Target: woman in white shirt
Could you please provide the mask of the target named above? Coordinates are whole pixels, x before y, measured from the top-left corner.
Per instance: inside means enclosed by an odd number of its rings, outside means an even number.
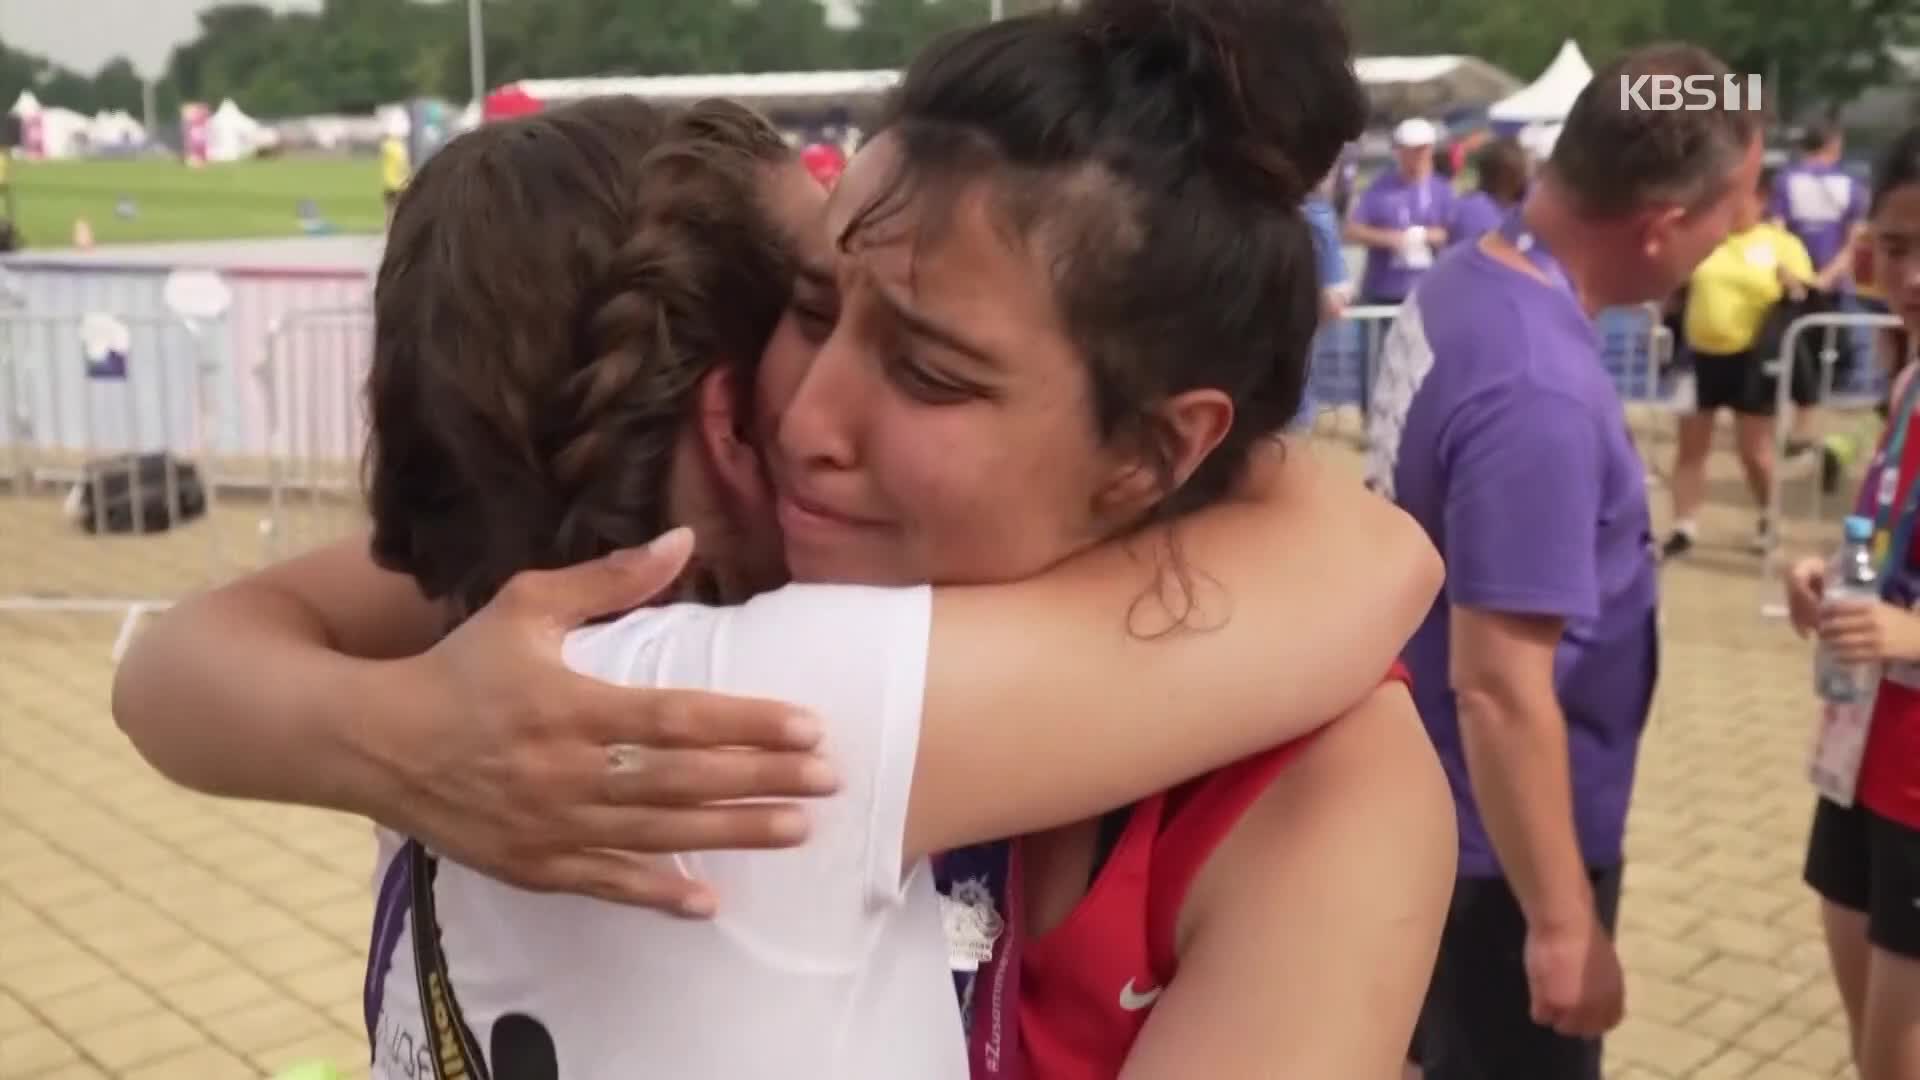
[[[643,611],[573,637],[568,662],[607,679],[783,698],[819,715],[841,788],[817,807],[810,842],[790,852],[682,855],[683,869],[715,885],[723,904],[712,922],[684,922],[600,902],[517,891],[449,862],[413,857],[441,932],[414,938],[411,917],[368,972],[380,1076],[477,1071],[549,1038],[559,1076],[964,1076],[939,910],[922,857],[951,847],[1083,819],[1298,735],[1366,698],[1431,600],[1436,568],[1423,540],[1390,508],[1303,459],[1283,464],[1248,446],[1249,464],[1215,505],[1180,522],[1177,595],[1141,562],[1176,534],[1163,524],[1078,553],[1064,521],[1006,521],[1004,540],[1059,565],[1023,584],[933,590],[794,586],[735,608],[681,606]],[[410,598],[350,544],[268,574],[313,605],[306,640],[388,655],[425,647],[450,618],[517,601],[516,574],[626,548],[671,521],[696,523],[702,539],[697,593],[734,599],[773,583],[778,560],[759,465],[734,388],[752,372],[725,368],[771,331],[768,358],[810,351],[805,311],[779,316],[787,271],[757,219],[785,221],[804,276],[826,256],[813,222],[819,202],[772,135],[740,110],[706,105],[641,139],[650,121],[570,111],[464,136],[427,164],[399,208],[381,275],[372,379],[374,557],[419,585]],[[674,766],[673,753],[615,745],[564,767],[610,788]],[[260,679],[299,664],[279,626],[235,639],[226,661]],[[789,533],[886,527],[787,490],[777,515]],[[1082,523],[1081,549],[1157,504],[1165,491],[1139,481]],[[1405,695],[1367,702],[1347,725],[1405,735]],[[411,698],[424,669],[391,666],[384,709]],[[115,697],[124,724],[144,696],[141,678],[123,677]],[[330,619],[327,608],[379,603],[390,617]],[[399,843],[383,843],[382,891],[396,890]],[[379,648],[354,641],[353,628],[381,621]],[[1386,776],[1375,799],[1395,804],[1407,789]],[[1413,799],[1406,824],[1418,827],[1434,808]],[[1074,465],[1058,457],[1024,461],[1030,470]],[[761,382],[763,400],[793,391]]]

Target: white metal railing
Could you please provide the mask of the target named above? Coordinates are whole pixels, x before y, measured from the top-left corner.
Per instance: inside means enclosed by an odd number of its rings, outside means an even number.
[[[1886,386],[1884,375],[1871,358],[1872,348],[1854,364],[1847,386],[1836,386],[1843,336],[1900,328],[1902,322],[1895,316],[1853,312],[1825,312],[1802,316],[1791,323],[1783,335],[1779,354],[1766,362],[1769,372],[1775,376],[1777,399],[1773,472],[1765,509],[1778,541],[1785,540],[1788,522],[1784,463],[1791,426],[1793,363],[1806,336],[1818,332],[1823,335],[1817,357],[1819,366],[1814,407],[1870,407],[1882,401]],[[1759,570],[1760,610],[1765,617],[1785,617],[1786,607],[1778,578],[1779,541],[1764,551]],[[1811,519],[1821,519],[1825,513],[1824,495],[1816,481],[1811,490]]]

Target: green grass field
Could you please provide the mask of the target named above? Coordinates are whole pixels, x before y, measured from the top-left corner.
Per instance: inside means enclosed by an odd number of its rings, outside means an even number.
[[[75,218],[85,217],[92,227],[96,244],[265,237],[301,234],[296,212],[301,199],[311,199],[337,232],[377,232],[384,224],[376,159],[291,158],[215,165],[192,170],[175,160],[12,162],[11,171],[16,224],[27,248],[41,249],[70,247]],[[135,213],[123,219],[115,211],[122,199],[131,199]]]

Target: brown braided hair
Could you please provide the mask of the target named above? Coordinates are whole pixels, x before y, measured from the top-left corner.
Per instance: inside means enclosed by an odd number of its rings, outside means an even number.
[[[749,393],[758,360],[787,300],[793,271],[782,241],[762,210],[760,180],[789,150],[764,119],[726,101],[669,111],[631,98],[604,98],[476,130],[453,140],[423,166],[397,205],[375,292],[375,342],[367,389],[371,427],[366,466],[373,557],[380,566],[412,576],[429,598],[448,600],[457,618],[476,611],[519,570],[562,566],[644,542],[667,528],[667,477],[677,438],[692,418],[699,382],[722,362],[738,366],[736,385]]]

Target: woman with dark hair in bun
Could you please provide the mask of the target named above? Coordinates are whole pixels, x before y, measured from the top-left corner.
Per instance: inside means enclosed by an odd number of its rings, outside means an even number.
[[[841,253],[837,294],[802,280],[800,306],[838,304],[837,319],[808,326],[821,348],[805,372],[769,367],[761,384],[784,418],[769,449],[789,500],[784,522],[793,569],[813,578],[890,566],[901,580],[993,580],[1028,575],[1095,537],[1167,523],[1166,542],[1144,533],[1138,550],[1158,576],[1133,631],[1150,634],[1205,622],[1210,570],[1182,559],[1179,519],[1231,496],[1299,407],[1317,318],[1316,253],[1300,204],[1364,124],[1365,102],[1338,12],[1321,0],[1092,0],[1075,12],[1008,20],[943,39],[914,62],[875,137],[849,166],[827,210]],[[1456,838],[1427,766],[1430,750],[1392,687],[1393,713],[1409,727],[1377,744],[1349,740],[1345,721],[1312,740],[1289,743],[1110,813],[1027,837],[1014,844],[1006,927],[969,993],[975,1077],[1261,1076],[1397,1077],[1430,969],[1450,884]],[[1416,831],[1388,837],[1391,819]]]
[[[1280,436],[1300,405],[1318,311],[1314,243],[1298,208],[1365,115],[1343,28],[1327,0],[1097,0],[1076,13],[1028,16],[953,35],[912,65],[879,134],[849,165],[818,228],[797,163],[751,118],[721,105],[654,117],[626,102],[480,129],[435,156],[400,205],[376,303],[371,546],[346,544],[263,574],[241,605],[187,604],[151,627],[116,688],[120,719],[172,776],[228,794],[316,799],[387,823],[367,999],[377,1076],[529,1075],[543,1055],[561,1077],[948,1078],[968,1071],[948,973],[968,968],[976,1076],[1392,1076],[1407,1043],[1451,888],[1455,835],[1443,778],[1392,658],[1432,601],[1436,567],[1398,513]],[[699,603],[640,609],[567,636],[566,662],[603,682],[788,700],[815,715],[840,782],[791,851],[680,853],[673,868],[717,889],[718,913],[696,921],[533,888],[615,895],[628,863],[604,848],[668,846],[614,826],[635,803],[705,802],[708,749],[756,739],[683,696],[652,746],[615,738],[614,689],[532,664],[587,610],[542,606],[543,570],[631,546],[674,522],[700,528]],[[482,777],[555,776],[579,801],[536,837],[584,821],[607,838],[565,861],[589,884],[494,880],[500,859],[418,805],[455,761]],[[720,798],[815,794],[820,784],[735,751]],[[484,700],[535,677],[541,690],[530,757],[505,711]],[[457,815],[493,821],[530,782],[474,790]],[[222,645],[217,673],[189,648],[195,628]],[[1040,829],[1012,847],[953,848]],[[337,655],[410,656],[425,656],[371,667]],[[291,685],[327,702],[274,698]]]

